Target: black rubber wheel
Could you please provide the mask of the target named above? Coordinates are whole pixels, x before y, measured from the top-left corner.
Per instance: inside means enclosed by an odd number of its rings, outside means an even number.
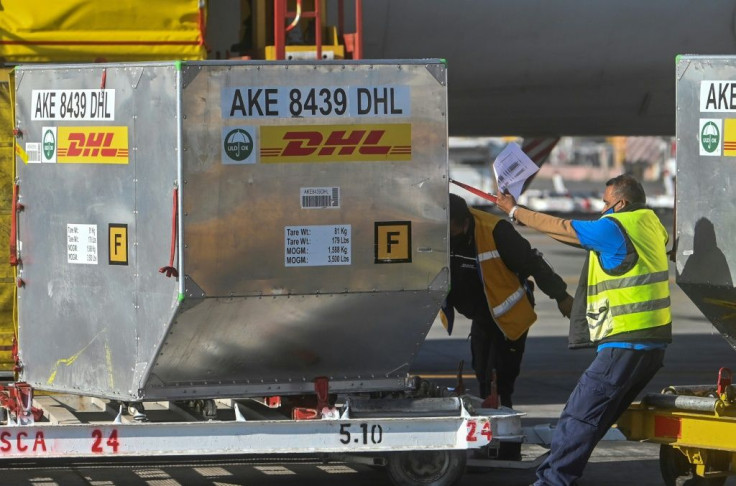
[[[660,445],[660,461],[659,459],[660,470],[666,486],[723,486],[726,481],[727,477],[705,478],[699,476],[694,473],[694,467],[680,450],[665,444]]]
[[[396,486],[450,486],[458,482],[466,470],[467,454],[465,450],[444,450],[442,451],[416,451],[398,452],[389,454],[386,469],[392,482]]]

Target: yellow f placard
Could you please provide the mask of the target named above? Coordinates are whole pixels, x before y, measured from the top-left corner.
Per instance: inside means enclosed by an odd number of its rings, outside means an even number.
[[[110,224],[109,225],[109,246],[109,265],[128,265],[128,251],[127,228],[127,224]]]
[[[375,263],[406,263],[411,262],[411,221],[393,221],[391,222],[375,222],[374,238],[375,254]]]

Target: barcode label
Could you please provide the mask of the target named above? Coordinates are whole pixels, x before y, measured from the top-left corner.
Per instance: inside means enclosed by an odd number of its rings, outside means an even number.
[[[41,143],[26,143],[25,150],[28,157],[27,163],[41,163]]]
[[[508,173],[510,174],[513,173],[517,174],[521,171],[517,171],[518,168],[520,168],[520,162],[516,161],[515,161],[508,167],[507,172]]]
[[[501,186],[508,177],[512,179],[518,176],[523,171],[523,167],[521,165],[519,161],[513,161],[498,177],[498,182]]]
[[[520,162],[516,161],[509,165],[509,166],[504,172],[503,176],[514,176],[518,175],[521,171],[516,169],[520,169]]]
[[[300,188],[301,209],[315,209],[336,208],[340,207],[340,187],[311,187],[309,188]]]

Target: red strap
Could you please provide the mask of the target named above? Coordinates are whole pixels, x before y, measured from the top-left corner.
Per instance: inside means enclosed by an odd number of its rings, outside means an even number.
[[[494,204],[498,203],[497,202],[497,197],[493,195],[486,193],[466,184],[450,179],[450,182],[455,184],[482,198],[487,200]]]
[[[718,395],[720,396],[726,393],[726,389],[732,384],[732,374],[730,369],[725,367],[721,367],[719,371],[718,377],[717,390]]]
[[[178,272],[176,268],[174,268],[174,260],[176,251],[177,231],[177,221],[178,199],[178,188],[174,188],[173,193],[172,223],[170,256],[169,265],[159,269],[159,273],[165,273],[167,277],[173,276],[178,278]]]
[[[314,379],[314,386],[317,398],[317,410],[320,411],[324,408],[329,408],[329,378],[322,376]]]
[[[20,262],[17,256],[17,213],[23,206],[18,204],[18,195],[19,185],[15,184],[13,188],[11,214],[11,221],[10,240],[9,244],[10,250],[10,266],[17,266]]]

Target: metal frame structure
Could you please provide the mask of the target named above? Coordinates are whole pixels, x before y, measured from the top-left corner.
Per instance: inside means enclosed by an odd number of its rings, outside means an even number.
[[[661,444],[660,465],[666,484],[675,484],[677,477],[693,474],[702,478],[712,480],[713,485],[719,484],[736,471],[736,406],[732,405],[720,409],[720,413],[714,412],[662,409],[649,406],[645,403],[631,406],[618,422],[618,426],[629,440],[647,441]]]
[[[35,422],[29,414],[5,412],[5,426],[0,426],[0,448],[3,458],[80,458],[158,455],[204,455],[301,453],[374,455],[389,452],[476,449],[508,440],[521,441],[521,413],[508,409],[479,409],[472,416],[468,411],[467,400],[456,397],[416,399],[412,401],[349,399],[338,409],[324,411],[321,419],[311,420],[276,419],[277,413],[255,400],[219,400],[215,403],[217,419],[206,421],[177,402],[146,402],[145,419],[164,419],[159,422],[144,422],[125,414],[124,405],[99,399],[65,395],[35,397],[33,404],[43,411],[43,421]]]
[[[314,0],[314,10],[306,11],[302,9],[302,0],[296,0],[296,11],[287,11],[287,0],[274,0],[274,44],[277,61],[286,59],[286,32],[291,28],[302,18],[313,18],[315,23],[315,37],[316,59],[321,61],[323,48],[322,37],[322,18],[323,12],[321,6],[323,0]],[[354,4],[355,14],[355,31],[353,35],[353,50],[352,59],[357,60],[362,59],[362,41],[363,37],[362,22],[362,0],[355,0]],[[339,35],[344,35],[344,19],[345,15],[344,0],[338,0],[338,15]],[[286,19],[293,19],[293,23],[286,27]]]

